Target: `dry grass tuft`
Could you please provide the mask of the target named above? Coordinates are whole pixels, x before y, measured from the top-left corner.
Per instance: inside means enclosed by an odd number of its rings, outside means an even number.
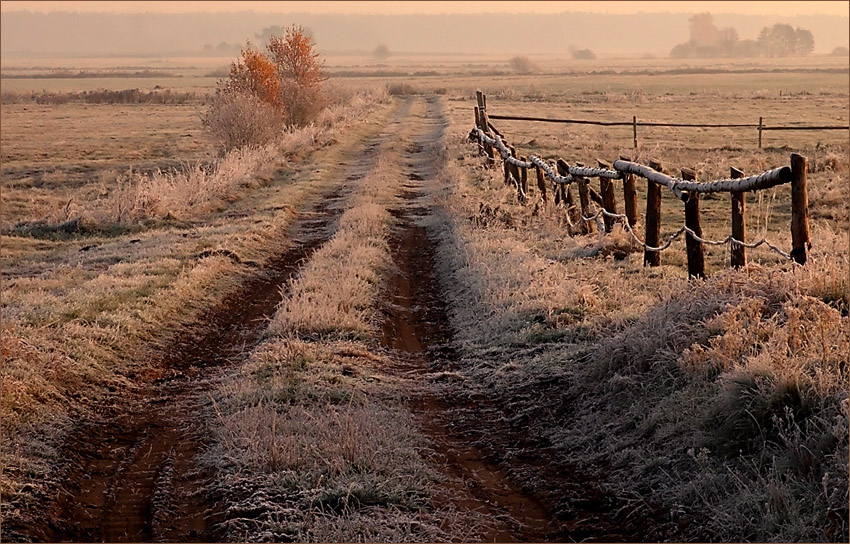
[[[373,170],[366,175],[352,197],[352,207],[341,216],[336,234],[316,253],[292,283],[269,327],[270,333],[287,336],[367,338],[377,330],[380,317],[374,312],[374,303],[379,291],[381,279],[391,263],[387,239],[391,218],[385,203],[395,190],[398,174],[391,160],[384,156],[378,160]]]
[[[439,517],[422,509],[434,476],[419,452],[426,445],[407,413],[397,408],[379,372],[380,365],[388,363],[382,357],[370,354],[363,344],[342,341],[314,343],[291,339],[274,339],[253,352],[250,362],[216,392],[214,438],[212,447],[203,454],[202,461],[220,474],[213,493],[226,495],[229,506],[222,527],[227,539],[245,540],[346,541],[365,541],[377,538],[388,541],[429,541],[446,539]]]

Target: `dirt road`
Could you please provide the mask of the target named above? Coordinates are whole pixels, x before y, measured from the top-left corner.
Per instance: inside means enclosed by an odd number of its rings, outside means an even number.
[[[395,221],[390,243],[396,268],[385,283],[390,296],[379,342],[392,352],[396,363],[390,371],[407,385],[407,407],[431,444],[429,455],[444,478],[434,506],[476,512],[484,522],[479,533],[463,537],[486,541],[533,541],[571,539],[569,528],[554,518],[552,501],[515,475],[523,473],[499,461],[492,450],[510,440],[521,440],[521,430],[506,428],[491,405],[468,402],[462,410],[483,415],[476,422],[456,417],[457,411],[431,381],[433,373],[456,365],[447,308],[435,264],[439,227],[435,222],[434,192],[440,188],[437,163],[441,156],[446,122],[438,96],[404,99],[380,134],[351,148],[346,174],[337,180],[328,180],[326,189],[301,210],[288,232],[289,247],[217,308],[211,309],[196,333],[179,339],[160,359],[150,364],[151,371],[138,390],[102,406],[98,420],[82,421],[66,447],[74,467],[43,525],[24,531],[34,541],[218,541],[216,526],[226,505],[213,503],[204,491],[215,476],[198,469],[194,459],[208,441],[201,408],[210,402],[209,391],[226,372],[243,362],[264,331],[266,319],[273,314],[290,277],[332,236],[351,192],[374,165],[386,140],[403,135],[410,141],[395,168],[407,176],[392,211]],[[531,452],[526,464],[541,472],[547,470]],[[490,437],[483,449],[470,436]]]
[[[291,246],[218,307],[213,309],[197,328],[201,333],[187,334],[150,365],[150,376],[138,391],[99,408],[99,419],[82,422],[67,444],[68,455],[74,457],[74,467],[43,526],[25,528],[23,532],[35,540],[128,542],[137,541],[214,541],[218,508],[203,495],[206,480],[215,476],[196,470],[194,459],[205,443],[204,423],[198,419],[199,406],[210,401],[207,392],[226,370],[239,364],[265,329],[265,321],[275,310],[287,281],[334,232],[339,215],[345,210],[349,192],[375,164],[378,146],[399,126],[407,114],[409,103],[402,104],[383,132],[361,144],[351,153],[347,173],[339,180],[329,180],[326,188],[301,210],[288,232]]]

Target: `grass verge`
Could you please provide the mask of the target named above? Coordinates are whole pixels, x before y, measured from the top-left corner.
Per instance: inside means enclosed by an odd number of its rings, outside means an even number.
[[[640,252],[619,260],[602,250],[613,241],[592,236],[571,238],[565,234],[561,209],[516,205],[515,191],[504,187],[499,176],[481,169],[470,145],[464,142],[466,123],[455,122],[445,170],[447,223],[441,246],[441,278],[454,310],[452,318],[461,359],[461,376],[445,389],[450,396],[477,393],[493,398],[516,428],[555,449],[554,461],[592,479],[617,500],[616,520],[654,519],[641,528],[649,539],[666,537],[664,533],[652,533],[652,524],[666,526],[669,538],[758,541],[845,541],[848,534],[848,373],[845,355],[850,348],[846,232],[836,232],[833,222],[818,218],[846,205],[846,197],[838,202],[813,202],[812,240],[816,241],[806,268],[755,258],[745,270],[719,269],[704,281],[688,282],[683,258],[664,252],[661,268],[643,269]],[[559,492],[543,475],[530,472],[524,476],[557,504]],[[571,506],[562,502],[558,507],[568,519]],[[489,437],[492,447],[499,448],[498,437]]]

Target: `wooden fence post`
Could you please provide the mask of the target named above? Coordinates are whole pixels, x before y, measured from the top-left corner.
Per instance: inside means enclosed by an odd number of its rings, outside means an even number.
[[[484,149],[486,154],[488,158],[487,161],[488,167],[491,167],[495,165],[495,151],[492,145],[488,143],[484,143]]]
[[[732,218],[732,235],[734,239],[742,242],[746,242],[746,193],[741,191],[731,191]],[[746,266],[746,247],[733,244],[730,245],[730,263],[733,268],[738,268]],[[736,179],[744,177],[744,172],[731,166],[731,178]]]
[[[595,230],[593,222],[585,221],[585,218],[591,217],[590,196],[588,184],[588,179],[583,177],[575,177],[578,188],[581,211],[581,223],[584,225],[583,232],[587,234],[592,234]],[[583,167],[583,163],[576,163],[576,166]]]
[[[475,124],[476,128],[480,129],[481,128],[479,108],[476,105],[474,109],[475,120]],[[481,137],[479,135],[477,139],[478,141],[478,156],[480,156],[484,153],[483,149],[485,145]]]
[[[537,184],[538,189],[541,193],[541,197],[544,203],[548,203],[547,197],[546,186],[544,174],[543,170],[539,166],[535,165]]]
[[[638,145],[637,138],[637,125],[636,116],[633,116],[633,145],[634,149],[637,149]]]
[[[797,263],[804,265],[807,261],[807,246],[810,247],[807,184],[807,158],[794,152],[791,156],[792,179],[791,184],[792,210],[791,230],[792,236],[792,247],[791,256]]]
[[[585,222],[580,219],[579,212],[576,206],[571,189],[569,185],[560,185],[561,194],[562,200],[567,208],[567,213],[571,222],[577,226],[579,232],[583,233],[586,232]],[[556,164],[559,175],[566,176],[569,174],[568,165],[564,159],[559,158]]]
[[[514,164],[509,164],[509,171],[516,185],[519,194],[520,182],[520,178],[519,167]],[[511,158],[517,158],[517,153],[515,147],[509,146]]]
[[[660,243],[661,199],[661,186],[647,179],[647,198],[645,228],[645,242],[648,246],[655,247],[659,247]],[[644,266],[660,266],[660,252],[645,249],[644,256]],[[653,159],[649,161],[649,167],[663,173],[663,168],[661,164]]]
[[[521,201],[525,203],[528,193],[528,168],[523,166],[520,170],[519,187],[519,196]],[[520,161],[527,162],[527,156],[520,156]]]
[[[481,124],[481,129],[486,133],[490,134],[491,132],[489,125],[488,117],[486,113],[486,98],[482,91],[476,91],[477,105],[479,112],[479,120]]]
[[[630,173],[623,176],[623,187],[625,212],[629,225],[633,227],[637,222],[637,197],[635,181],[635,176]],[[631,161],[630,157],[624,156],[619,156],[620,160]]]
[[[606,211],[613,214],[617,214],[617,208],[613,182],[611,179],[600,177],[600,191],[603,201],[603,206]],[[605,232],[610,233],[617,219],[604,215]],[[607,163],[598,159],[598,167],[610,170],[611,166]]]
[[[493,133],[489,127],[489,121],[486,112],[486,95],[481,91],[476,91],[477,106],[476,110],[477,112],[476,117],[478,124],[482,131],[488,134]],[[488,158],[487,162],[489,167],[495,165],[495,151],[492,145],[484,143],[484,150]]]
[[[761,116],[759,117],[758,132],[758,148],[761,149],[762,147],[763,121],[763,117]]]
[[[689,277],[705,278],[704,265],[704,248],[703,243],[696,239],[689,233],[686,232],[686,242],[688,265],[688,271]],[[702,237],[702,232],[700,222],[700,195],[697,191],[692,191],[687,193],[685,204],[685,221],[686,227],[693,231],[697,236]],[[682,168],[681,172],[683,180],[696,181],[696,173],[694,170]]]

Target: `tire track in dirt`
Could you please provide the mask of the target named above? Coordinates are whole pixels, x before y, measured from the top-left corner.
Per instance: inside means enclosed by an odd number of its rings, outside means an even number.
[[[208,400],[208,391],[228,368],[241,363],[264,331],[266,319],[273,314],[289,278],[332,236],[353,187],[373,168],[382,147],[403,125],[411,104],[409,100],[400,105],[381,133],[364,143],[342,179],[307,205],[309,211],[300,211],[288,230],[293,245],[274,259],[203,320],[202,332],[177,339],[161,359],[150,364],[150,375],[138,390],[101,407],[99,419],[81,423],[66,444],[67,455],[75,459],[66,484],[40,527],[23,528],[19,532],[36,541],[212,541],[219,510],[203,493],[207,481],[214,477],[195,468],[195,455],[202,450],[206,439],[204,423],[196,415]]]
[[[404,203],[393,211],[396,222],[390,242],[397,269],[389,279],[390,302],[382,328],[382,343],[395,351],[398,367],[396,371],[411,382],[410,408],[431,443],[447,481],[436,506],[448,506],[460,510],[477,512],[484,521],[473,538],[491,542],[538,541],[546,539],[552,529],[549,514],[541,503],[510,479],[506,469],[488,461],[484,453],[454,430],[450,406],[424,381],[436,358],[452,358],[451,339],[446,303],[442,297],[435,267],[436,254],[435,241],[428,237],[427,218],[432,212],[427,203],[427,193],[437,174],[434,164],[446,124],[440,101],[433,96],[427,101],[425,132],[417,134],[405,153],[410,166],[409,181],[400,195]]]
[[[516,424],[510,406],[461,386],[440,389],[427,383],[433,372],[457,371],[460,363],[453,349],[446,302],[442,294],[435,267],[439,228],[429,194],[438,170],[433,166],[439,155],[445,121],[438,101],[429,101],[427,131],[408,148],[410,181],[399,196],[406,202],[393,212],[397,224],[390,242],[397,270],[389,279],[391,298],[382,330],[382,344],[397,351],[400,376],[407,378],[411,392],[410,406],[442,464],[448,480],[442,502],[457,509],[476,510],[488,521],[475,536],[467,535],[464,540],[498,541],[551,541],[612,542],[653,541],[675,535],[662,513],[645,508],[637,517],[633,508],[603,490],[595,474],[564,463],[550,443],[532,436],[524,423]],[[535,396],[547,396],[543,388]]]

